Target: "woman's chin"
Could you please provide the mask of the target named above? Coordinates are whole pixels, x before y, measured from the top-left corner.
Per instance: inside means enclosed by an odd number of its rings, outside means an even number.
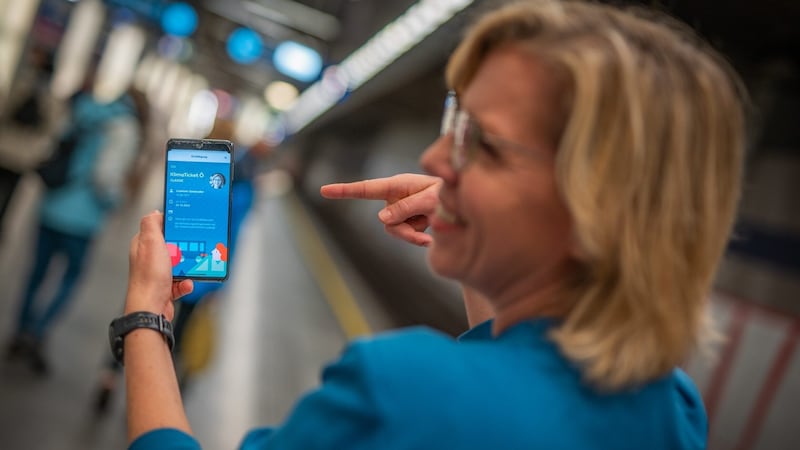
[[[439,249],[437,249],[435,241],[433,242],[429,248],[427,258],[430,269],[435,273],[440,276],[458,281],[460,281],[460,265],[463,264],[463,258],[460,258],[455,255],[449,254]]]

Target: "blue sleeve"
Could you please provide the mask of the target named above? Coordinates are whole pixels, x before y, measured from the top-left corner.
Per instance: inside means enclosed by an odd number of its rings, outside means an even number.
[[[201,448],[198,442],[190,435],[180,430],[167,428],[153,430],[140,436],[131,443],[129,450],[200,450]]]
[[[274,431],[275,428],[267,427],[265,428],[260,428],[254,429],[248,432],[239,447],[239,450],[259,450],[267,447],[270,438]]]
[[[322,382],[320,387],[301,398],[284,423],[275,429],[260,429],[250,433],[242,443],[241,450],[286,449],[369,449],[380,448],[379,439],[381,421],[372,390],[367,362],[360,345],[355,344],[348,347],[340,359],[325,368],[322,375]]]
[[[675,369],[673,373],[675,385],[673,396],[674,405],[677,411],[676,415],[679,425],[678,430],[679,448],[688,449],[705,449],[708,437],[708,421],[706,412],[700,392],[690,377],[682,369]]]

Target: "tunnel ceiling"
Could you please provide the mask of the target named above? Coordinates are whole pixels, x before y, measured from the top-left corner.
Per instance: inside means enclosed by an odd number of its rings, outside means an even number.
[[[354,51],[385,25],[401,14],[413,4],[413,0],[251,0],[205,0],[200,3],[201,23],[206,24],[199,29],[195,37],[199,48],[204,49],[195,59],[193,68],[207,76],[212,83],[234,91],[251,89],[259,92],[267,82],[284,77],[277,72],[265,61],[250,65],[241,65],[231,62],[225,52],[225,41],[232,30],[242,25],[256,30],[264,38],[267,49],[284,40],[293,40],[309,46],[320,52],[324,62],[328,64],[338,62]],[[308,86],[300,84],[301,89]]]
[[[275,79],[286,79],[265,61],[246,66],[233,63],[226,54],[224,43],[229,33],[238,26],[246,26],[260,32],[269,47],[287,39],[295,40],[317,49],[327,64],[339,62],[359,47],[383,27],[414,4],[414,0],[198,0],[190,2],[199,8],[201,26],[194,37],[199,50],[190,63],[191,68],[207,77],[212,86],[229,90],[234,93],[259,95],[266,84]],[[764,58],[796,58],[800,51],[800,2],[795,0],[624,0],[622,2],[652,5],[668,11],[686,21],[732,58],[749,64]],[[338,107],[322,116],[318,122],[326,123],[335,117],[340,124],[344,113],[348,113],[348,120],[381,120],[384,114],[393,114],[393,108],[361,107],[377,99],[401,104],[410,108],[429,108],[432,103],[431,93],[443,90],[441,72],[447,55],[457,40],[464,17],[445,27],[368,83],[352,96],[346,107]],[[490,0],[477,0],[473,9],[483,7]],[[359,111],[364,111],[369,117],[359,117]],[[402,94],[395,92],[404,86]],[[300,84],[301,90],[309,86]]]
[[[796,0],[674,0],[667,3],[670,10],[709,37],[714,44],[748,59],[778,57],[798,58],[800,54],[800,3]]]

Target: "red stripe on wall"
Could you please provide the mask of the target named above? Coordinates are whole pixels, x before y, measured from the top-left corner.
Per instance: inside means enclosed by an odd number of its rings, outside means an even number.
[[[712,424],[720,400],[731,371],[732,364],[739,347],[747,319],[750,313],[749,307],[743,303],[734,304],[731,322],[727,331],[727,342],[721,354],[720,359],[710,379],[707,392],[704,397],[708,418],[708,423]]]
[[[800,340],[800,320],[796,320],[790,329],[779,350],[758,395],[755,405],[751,413],[741,439],[736,450],[748,450],[754,445],[773,400],[778,390]]]

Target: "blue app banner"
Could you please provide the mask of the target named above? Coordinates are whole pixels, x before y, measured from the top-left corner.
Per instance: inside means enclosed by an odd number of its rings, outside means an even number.
[[[219,279],[226,277],[228,261],[228,235],[231,162],[229,152],[208,150],[169,150],[167,160],[165,204],[165,222],[164,231],[173,267],[173,276]]]

